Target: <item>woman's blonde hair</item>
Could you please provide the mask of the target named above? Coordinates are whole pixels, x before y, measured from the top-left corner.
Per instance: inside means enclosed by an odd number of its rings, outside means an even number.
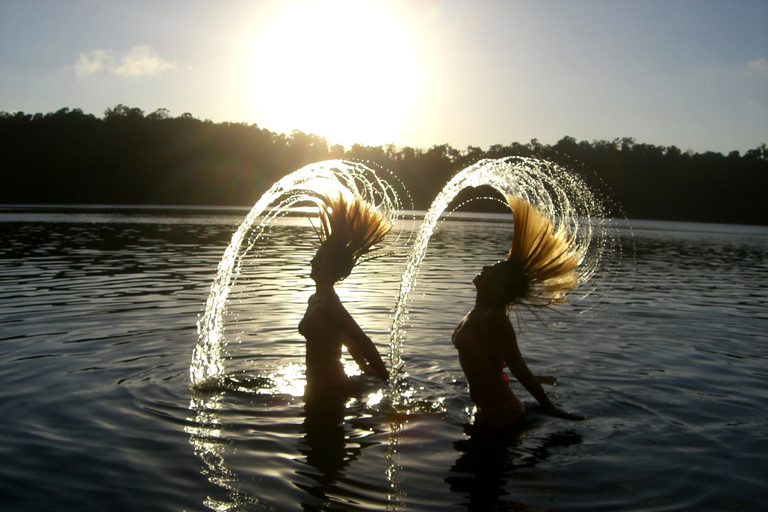
[[[510,305],[516,304],[526,306],[544,307],[557,302],[564,302],[566,294],[578,286],[579,277],[576,269],[581,262],[582,256],[575,246],[575,238],[569,237],[562,225],[556,230],[552,221],[534,206],[520,197],[508,195],[507,199],[514,216],[514,227],[513,238],[506,262],[507,269],[504,282],[507,293],[504,301]]]
[[[334,276],[334,282],[347,277],[362,256],[372,251],[375,245],[379,243],[392,228],[392,224],[385,215],[371,204],[355,194],[351,200],[340,193],[335,196],[328,194],[321,195],[320,226],[318,233],[321,243],[318,253],[322,251],[328,251],[336,261],[339,269],[338,276]]]

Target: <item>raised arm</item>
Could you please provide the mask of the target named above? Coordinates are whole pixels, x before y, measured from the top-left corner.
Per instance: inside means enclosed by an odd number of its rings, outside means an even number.
[[[499,322],[495,327],[505,360],[512,374],[544,408],[547,414],[556,417],[574,420],[584,420],[584,417],[564,411],[553,404],[541,385],[541,380],[530,371],[519,349],[512,324],[505,318],[504,322]]]

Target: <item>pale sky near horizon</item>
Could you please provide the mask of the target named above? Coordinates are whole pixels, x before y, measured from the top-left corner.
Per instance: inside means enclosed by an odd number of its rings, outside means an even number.
[[[34,113],[79,108],[100,118],[106,108],[121,104],[151,112],[164,107],[175,117],[185,113],[215,122],[243,122],[285,134],[295,129],[325,137],[329,143],[378,145],[388,143],[424,148],[446,143],[458,149],[537,140],[552,145],[565,135],[588,141],[633,137],[639,142],[696,151],[743,152],[768,141],[768,1],[584,0],[557,1],[293,0],[212,1],[0,0],[0,111]]]

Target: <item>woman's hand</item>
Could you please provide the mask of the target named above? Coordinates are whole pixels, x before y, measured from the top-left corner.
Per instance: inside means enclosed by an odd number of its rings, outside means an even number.
[[[557,380],[557,378],[553,376],[540,376],[536,376],[537,381],[541,384],[555,384]]]
[[[568,412],[561,409],[555,406],[552,406],[544,410],[546,414],[551,416],[563,419],[579,421],[585,420],[586,417]]]
[[[384,383],[388,382],[389,373],[383,365],[377,369],[375,366],[366,362],[364,366],[359,366],[362,372],[367,375],[377,375]]]

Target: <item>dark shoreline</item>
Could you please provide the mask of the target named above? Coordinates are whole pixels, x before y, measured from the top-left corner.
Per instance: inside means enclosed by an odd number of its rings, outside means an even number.
[[[486,149],[470,146],[462,150],[443,144],[426,149],[396,146],[330,145],[323,137],[294,130],[288,136],[252,125],[201,121],[187,114],[173,119],[161,110],[147,115],[139,109],[119,105],[106,111],[103,119],[68,107],[49,114],[0,113],[0,175],[3,179],[0,203],[18,204],[173,205],[205,205],[224,208],[252,205],[276,181],[308,164],[333,159],[357,161],[401,182],[416,210],[426,210],[444,185],[458,172],[484,159],[530,158],[548,161],[579,176],[590,188],[613,206],[611,216],[639,219],[758,225],[768,225],[768,204],[764,196],[768,186],[768,144],[744,152],[732,151],[726,155],[712,151],[701,153],[637,142],[631,137],[581,142],[567,135],[551,146],[534,139],[527,143],[495,144]],[[456,200],[493,194],[488,186],[462,192]],[[472,210],[502,212],[500,205],[474,203]]]

